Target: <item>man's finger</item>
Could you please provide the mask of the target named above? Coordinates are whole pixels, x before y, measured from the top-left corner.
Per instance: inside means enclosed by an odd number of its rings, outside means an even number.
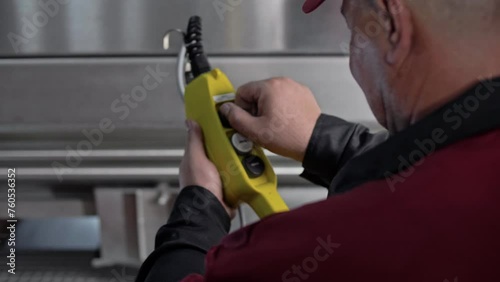
[[[188,154],[192,157],[197,158],[203,157],[206,158],[206,154],[204,146],[203,134],[201,128],[195,121],[189,120],[185,122],[188,128],[188,143],[186,147],[186,154]]]
[[[234,129],[246,137],[250,139],[254,139],[258,135],[257,131],[259,127],[259,118],[253,116],[249,113],[235,104],[233,103],[224,103],[220,108],[221,113],[224,115]]]
[[[262,89],[264,81],[253,81],[255,82],[250,82],[238,88],[236,95],[235,104],[242,108],[248,112],[254,114],[255,111],[262,92]]]

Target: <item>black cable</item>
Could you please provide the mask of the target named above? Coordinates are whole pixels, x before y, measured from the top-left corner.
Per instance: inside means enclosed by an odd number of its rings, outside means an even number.
[[[189,20],[187,31],[185,38],[185,42],[189,59],[190,61],[193,75],[196,77],[202,74],[211,70],[211,67],[206,56],[204,52],[202,41],[202,29],[201,18],[198,16],[192,16]]]

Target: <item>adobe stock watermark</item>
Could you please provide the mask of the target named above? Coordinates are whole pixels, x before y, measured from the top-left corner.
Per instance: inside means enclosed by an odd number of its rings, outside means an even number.
[[[449,127],[448,130],[441,128],[434,128],[431,133],[430,138],[422,140],[414,140],[415,149],[411,151],[409,155],[405,156],[401,155],[398,156],[399,163],[398,170],[398,175],[388,171],[384,174],[387,183],[391,191],[395,193],[397,184],[403,183],[414,174],[417,168],[425,162],[425,157],[433,154],[439,144],[442,144],[447,141],[449,137],[445,132],[459,130],[462,126],[465,120],[469,119],[480,107],[481,105],[495,93],[497,89],[500,89],[500,83],[493,81],[491,77],[487,79],[480,78],[481,83],[476,88],[473,94],[466,97],[462,103],[455,103],[443,113],[443,119]]]
[[[271,118],[264,124],[260,124],[260,127],[256,129],[250,129],[251,124],[246,124],[239,120],[238,117],[230,112],[228,118],[232,126],[239,129],[248,128],[248,132],[240,131],[247,138],[255,142],[259,146],[268,147],[278,138],[284,139],[282,136],[285,131],[289,130],[289,127],[298,116],[296,111],[292,108],[288,106],[284,107],[275,109]],[[226,163],[223,169],[219,171],[224,186],[229,185],[231,178],[240,174],[240,161],[233,160]],[[269,80],[271,85],[276,85],[291,80],[287,78],[274,78]]]
[[[246,137],[257,142],[261,145],[269,145],[275,140],[277,136],[280,138],[282,133],[289,129],[288,127],[293,123],[298,116],[297,112],[293,107],[286,106],[284,107],[275,109],[271,118],[265,125],[260,124],[261,127],[257,130],[250,130],[250,133],[246,133]],[[281,89],[282,85],[286,85],[290,83],[297,83],[290,79],[285,77],[277,77],[267,80],[267,83],[271,89],[270,92],[271,94],[275,90]],[[244,128],[250,126],[249,124],[242,124],[242,121],[236,118],[230,112],[228,118],[231,124],[235,128]],[[275,91],[274,92],[278,93],[281,91]]]
[[[261,144],[265,145],[270,144],[275,140],[276,136],[287,130],[289,125],[290,125],[298,114],[291,109],[292,108],[286,107],[285,108],[276,110],[274,114],[271,119],[265,127],[261,128],[255,137]]]
[[[6,35],[15,53],[18,53],[23,45],[26,44],[38,34],[39,30],[45,27],[49,23],[52,18],[56,17],[59,13],[62,5],[66,5],[72,0],[39,0],[38,3],[39,10],[33,13],[33,14],[30,18],[24,17],[21,18],[22,25],[21,28],[21,34],[10,32]]]
[[[276,110],[273,118],[264,126],[260,128],[252,135],[246,137],[252,140],[256,140],[258,144],[263,145],[270,143],[276,138],[276,135],[281,133],[286,130],[288,126],[296,116],[296,113],[286,107],[281,109]],[[246,168],[239,159],[232,159],[217,167],[223,187],[229,187],[232,181],[246,172]],[[189,217],[199,215],[201,211],[207,208],[210,202],[208,197],[211,195],[206,195],[195,190],[195,196],[190,206],[186,205],[180,207],[184,219],[187,223],[191,222]],[[259,156],[252,154],[247,156],[249,163],[259,158]],[[241,121],[235,118],[231,119],[233,127],[241,127],[236,125]]]
[[[52,162],[52,167],[59,181],[62,182],[65,174],[70,173],[82,163],[84,157],[89,156],[95,148],[99,147],[103,142],[106,134],[111,134],[117,128],[112,117],[105,117],[100,120],[97,128],[89,129],[83,129],[81,132],[84,138],[77,143],[75,149],[68,145],[66,148],[67,153],[64,164],[56,161]],[[161,70],[158,63],[156,67],[148,66],[145,68],[146,74],[142,79],[141,84],[132,88],[128,94],[121,94],[120,98],[115,99],[110,106],[110,111],[115,114],[118,119],[122,121],[128,118],[131,112],[138,107],[140,103],[144,101],[148,96],[149,92],[154,90],[159,87],[162,82],[169,76],[169,73]]]
[[[370,38],[374,38],[378,36],[383,32],[388,30],[387,25],[388,27],[389,20],[388,16],[382,12],[377,13],[377,12],[373,10],[369,13],[374,19],[367,22],[362,29],[358,27],[354,27],[352,31],[352,42],[348,42],[344,41],[340,43],[340,47],[341,51],[347,54],[352,53],[359,54],[362,50],[368,46],[370,42]],[[402,10],[402,6],[392,6],[393,12],[395,14],[399,14]],[[368,5],[365,3],[361,3],[360,5]]]
[[[182,218],[186,224],[191,224],[192,218],[203,214],[203,213],[207,216],[217,221],[216,216],[213,212],[208,212],[209,206],[210,208],[210,203],[218,202],[214,195],[208,189],[203,189],[191,188],[194,195],[190,204],[182,203],[178,206],[178,211],[181,215]],[[171,213],[173,214],[176,212],[175,210]]]
[[[318,268],[321,262],[324,262],[329,259],[336,249],[338,249],[342,244],[334,243],[332,242],[331,235],[326,236],[326,240],[320,237],[316,238],[317,245],[310,256],[305,258],[297,264],[293,265],[283,273],[281,277],[283,282],[296,282],[305,281],[310,278],[311,274],[315,272]]]
[[[122,267],[121,270],[121,272],[119,272],[115,269],[113,269],[112,268],[111,273],[113,276],[109,281],[110,282],[131,282],[135,281],[135,275],[133,275],[127,274],[127,269],[126,267]]]
[[[221,22],[225,20],[225,14],[228,12],[232,12],[234,11],[236,7],[240,6],[243,2],[243,0],[214,0],[212,3],[213,6]]]
[[[288,127],[293,121],[297,117],[297,113],[287,106],[274,111],[273,118],[251,135],[247,136],[246,137],[257,142],[258,145],[266,145],[272,142],[281,134],[288,129]],[[197,216],[204,210],[208,208],[211,195],[205,194],[195,190],[195,197],[193,198],[192,205],[182,205],[179,207],[183,218],[188,224],[190,221],[192,216]],[[238,160],[229,160],[221,169],[219,166],[219,173],[223,187],[228,187],[234,177],[238,176],[245,172],[241,171],[241,162]],[[233,127],[238,128],[243,127],[238,125],[241,121],[236,118],[229,118]],[[274,83],[279,83],[285,80],[289,80],[286,78],[273,78]]]

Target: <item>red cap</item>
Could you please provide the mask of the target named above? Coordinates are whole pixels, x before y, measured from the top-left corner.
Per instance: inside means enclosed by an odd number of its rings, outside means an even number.
[[[306,1],[303,6],[302,9],[304,13],[309,13],[313,11],[321,5],[325,0],[306,0]]]

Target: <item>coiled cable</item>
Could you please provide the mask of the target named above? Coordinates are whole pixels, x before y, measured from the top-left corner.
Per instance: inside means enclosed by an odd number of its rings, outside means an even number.
[[[187,31],[184,41],[185,41],[188,57],[191,63],[192,72],[194,77],[196,77],[202,74],[211,70],[211,67],[205,54],[202,41],[202,27],[201,18],[198,16],[192,16],[189,20]]]

